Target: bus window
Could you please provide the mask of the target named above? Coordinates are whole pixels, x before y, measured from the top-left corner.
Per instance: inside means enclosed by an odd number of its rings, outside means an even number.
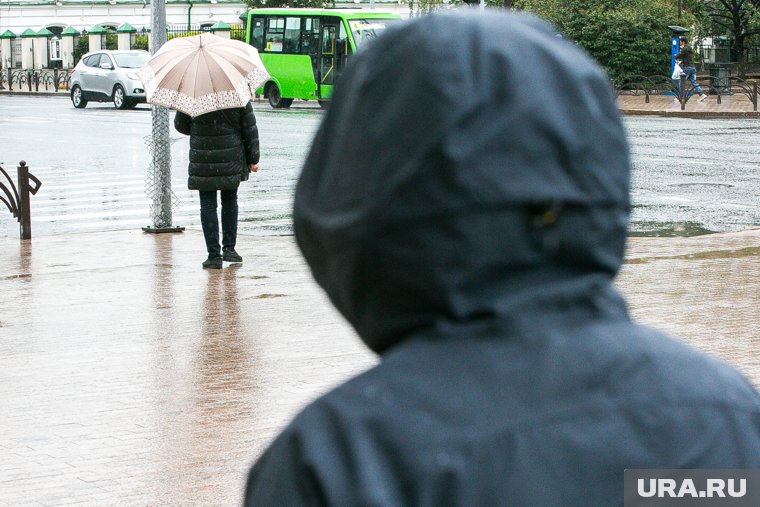
[[[352,19],[348,20],[350,29],[353,34],[354,42],[357,49],[358,50],[368,41],[379,36],[386,27],[401,20],[389,18],[387,19]]]
[[[283,53],[283,42],[285,30],[285,17],[273,17],[268,19],[267,28],[265,36],[265,45],[264,52],[274,52]]]
[[[318,52],[319,29],[320,25],[319,18],[303,18],[303,29],[301,35],[301,54],[307,54],[314,55]]]
[[[284,53],[296,54],[300,53],[301,25],[301,17],[286,17],[284,36]]]
[[[251,33],[250,40],[250,44],[260,51],[263,51],[264,47],[263,41],[264,29],[264,20],[261,18],[253,18],[252,21]]]
[[[344,23],[340,21],[339,26],[339,31],[338,38],[335,45],[335,67],[338,72],[342,71],[347,61],[347,58],[350,52],[350,48],[348,40],[347,33]]]

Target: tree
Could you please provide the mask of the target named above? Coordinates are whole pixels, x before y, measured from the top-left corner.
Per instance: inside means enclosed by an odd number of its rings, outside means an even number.
[[[738,64],[738,76],[744,78],[746,74],[747,55],[751,38],[760,34],[760,0],[708,0],[703,3],[712,21],[714,33],[724,33],[730,36],[732,40],[731,51]]]
[[[607,71],[614,78],[630,75],[669,75],[671,31],[666,27],[679,23],[677,3],[671,0],[628,0],[624,2],[617,0],[513,0],[514,7],[533,12],[554,24],[558,31],[588,51]],[[688,11],[683,13],[681,24],[688,27],[697,24],[694,16]]]

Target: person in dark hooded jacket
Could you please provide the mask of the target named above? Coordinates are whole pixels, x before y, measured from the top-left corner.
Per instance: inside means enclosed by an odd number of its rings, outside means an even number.
[[[334,99],[317,133],[297,185],[294,204],[295,238],[316,279],[365,343],[380,356],[380,363],[311,403],[279,434],[250,470],[245,497],[246,506],[608,506],[624,504],[624,469],[760,468],[760,396],[750,383],[731,367],[657,331],[633,323],[613,282],[623,260],[629,214],[630,150],[607,76],[585,53],[540,20],[522,14],[487,13],[430,14],[393,27],[353,58],[336,86]]]
[[[223,261],[242,262],[242,258],[235,250],[236,243],[238,215],[237,192],[240,182],[248,180],[250,172],[258,171],[260,158],[258,131],[252,105],[249,101],[246,107],[219,110],[200,115],[193,118],[182,112],[177,112],[174,121],[176,130],[190,136],[189,170],[188,189],[199,191],[201,223],[209,257],[203,263],[204,268],[218,269],[223,267]],[[217,214],[217,191],[221,192],[222,248],[219,243],[219,220]]]

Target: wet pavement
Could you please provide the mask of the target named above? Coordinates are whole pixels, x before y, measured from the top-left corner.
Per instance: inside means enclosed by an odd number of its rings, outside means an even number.
[[[66,95],[23,95],[0,93],[0,165],[14,174],[19,160],[25,160],[32,173],[44,183],[32,200],[32,235],[128,230],[150,225],[150,200],[146,194],[151,157],[145,143],[151,132],[151,111],[146,104],[134,110],[117,111],[109,104],[90,104],[86,109],[74,109]],[[679,236],[740,230],[760,226],[760,207],[756,206],[760,152],[755,147],[760,136],[760,117],[744,117],[741,109],[752,108],[748,99],[728,95],[719,106],[712,97],[703,103],[688,102],[688,116],[626,114],[624,119],[631,145],[633,168],[632,195],[634,206],[631,231],[637,235]],[[273,110],[264,100],[254,104],[260,130],[262,151],[261,170],[239,188],[240,233],[259,235],[291,234],[292,191],[301,165],[323,113],[315,102],[296,102],[290,110]],[[199,229],[198,193],[187,190],[188,137],[171,130],[172,189],[174,194],[173,225]],[[657,107],[663,97],[651,97],[648,105],[643,96],[621,96],[620,107],[627,113]],[[9,214],[0,209],[0,236],[17,237],[17,227]],[[734,117],[711,115],[714,110],[734,111]]]
[[[737,231],[760,226],[760,208],[757,204],[758,189],[760,185],[760,152],[757,148],[757,141],[760,137],[760,119],[696,118],[637,116],[625,116],[624,122],[628,135],[632,160],[631,197],[633,207],[631,233],[637,235],[660,236],[687,236],[717,232]]]
[[[28,241],[3,239],[0,260],[0,401],[3,411],[0,424],[0,506],[28,505],[217,506],[239,504],[247,468],[268,442],[300,407],[333,385],[373,364],[375,360],[363,347],[312,280],[290,236],[241,236],[237,250],[246,258],[242,265],[225,264],[224,270],[202,271],[203,239],[199,231],[159,235],[128,231],[45,236]],[[687,238],[632,238],[618,285],[627,296],[634,319],[677,335],[687,342],[739,367],[760,388],[760,337],[757,332],[760,303],[760,229]]]
[[[270,440],[302,405],[346,378],[371,366],[377,360],[364,348],[312,280],[290,235],[241,234],[237,248],[246,261],[219,271],[205,271],[199,266],[205,255],[201,231],[192,228],[178,234],[145,234],[135,228],[101,232],[35,235],[33,241],[19,241],[18,236],[0,236],[0,456],[0,507],[50,505],[125,506],[238,505],[248,467]],[[692,345],[736,366],[760,388],[760,336],[757,331],[760,297],[760,229],[747,225],[741,230],[691,237],[632,237],[617,284],[627,298],[634,319],[674,334]],[[647,142],[632,147],[644,152]]]
[[[372,365],[374,358],[366,352],[312,281],[297,252],[291,236],[241,237],[238,246],[245,263],[210,271],[201,270],[205,247],[200,231],[157,235],[131,231],[46,236],[24,242],[3,240],[0,255],[0,393],[0,505],[232,505],[240,502],[246,469],[265,444],[303,404],[347,376]]]
[[[25,160],[31,172],[43,182],[40,192],[32,198],[32,224],[34,236],[54,234],[132,229],[150,225],[149,170],[152,158],[146,143],[152,132],[152,117],[149,105],[140,104],[136,109],[120,111],[105,103],[91,103],[84,109],[75,109],[65,94],[40,96],[18,95],[7,97],[0,93],[0,165],[14,176],[19,160]],[[261,170],[239,187],[240,233],[261,235],[291,233],[290,210],[295,182],[313,134],[322,116],[322,110],[317,104],[300,102],[290,110],[274,110],[264,101],[254,105],[259,129],[262,149]],[[171,123],[169,135],[171,140],[171,188],[175,197],[173,211],[174,225],[199,228],[198,194],[187,189],[189,137],[176,132]],[[16,235],[15,229],[3,207],[0,211],[0,235]]]

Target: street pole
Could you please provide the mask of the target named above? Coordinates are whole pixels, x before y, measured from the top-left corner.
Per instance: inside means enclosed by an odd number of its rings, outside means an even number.
[[[153,227],[143,227],[144,232],[177,232],[185,229],[172,226],[171,156],[171,146],[169,132],[169,109],[154,104],[151,108],[152,118],[152,136],[149,142],[152,153],[152,163],[149,171],[146,189],[151,199],[151,210]],[[151,53],[155,54],[167,41],[166,12],[165,0],[151,0]]]
[[[682,13],[682,0],[678,0],[678,19],[679,23],[681,21]]]

